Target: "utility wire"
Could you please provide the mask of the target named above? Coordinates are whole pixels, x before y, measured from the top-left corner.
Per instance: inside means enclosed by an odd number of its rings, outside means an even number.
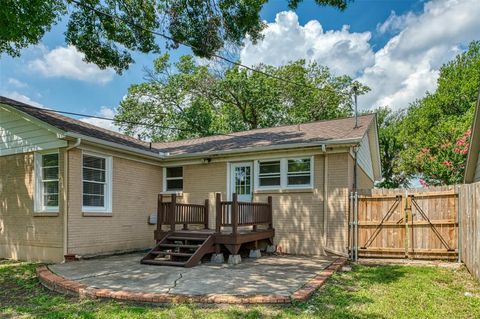
[[[202,50],[192,45],[176,40],[172,37],[164,33],[149,29],[137,24],[130,21],[126,21],[121,17],[100,10],[89,4],[87,4],[77,0],[68,0],[78,5],[88,9],[98,14],[108,17],[112,19],[118,20],[134,27],[161,37],[165,39],[182,45],[187,47],[191,49]],[[325,87],[321,88],[315,86],[307,85],[277,76],[261,70],[248,66],[215,53],[214,52],[211,56],[222,60],[233,65],[239,66],[249,70],[283,82],[307,88],[313,89],[321,91],[327,91],[332,93],[339,94],[350,97],[349,93],[336,91]]]

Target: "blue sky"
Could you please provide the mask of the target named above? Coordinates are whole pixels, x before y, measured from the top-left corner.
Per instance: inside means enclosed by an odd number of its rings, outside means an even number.
[[[348,74],[372,87],[372,92],[360,102],[361,107],[366,108],[385,105],[395,108],[405,107],[413,100],[434,89],[439,67],[464,49],[470,41],[479,39],[480,22],[476,20],[480,13],[480,0],[441,0],[425,1],[393,0],[356,0],[343,12],[327,7],[320,7],[311,0],[305,0],[295,12],[290,12],[284,0],[270,0],[260,14],[269,24],[263,42],[255,46],[247,41],[240,55],[243,61],[249,65],[261,62],[278,65],[300,58],[311,59],[328,66],[336,73]],[[142,81],[144,67],[150,67],[155,56],[135,54],[136,63],[122,75],[118,75],[109,70],[101,71],[94,66],[81,63],[81,55],[73,48],[67,48],[64,42],[63,33],[66,24],[62,21],[45,36],[40,45],[24,49],[20,58],[12,58],[3,54],[0,60],[0,94],[47,107],[90,114],[113,115],[115,107],[126,93],[129,85]],[[173,59],[190,52],[183,48],[171,52]],[[97,124],[109,126],[105,123],[93,121]]]

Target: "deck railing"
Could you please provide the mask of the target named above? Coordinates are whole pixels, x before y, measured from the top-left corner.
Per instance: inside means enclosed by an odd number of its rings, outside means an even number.
[[[254,231],[256,230],[258,225],[267,225],[269,229],[273,229],[272,220],[272,197],[268,196],[267,203],[259,202],[239,202],[236,192],[232,196],[232,201],[222,201],[220,193],[216,193],[216,231],[220,232],[223,227],[232,227],[232,233],[238,233],[238,226],[252,226]]]
[[[208,220],[209,202],[207,198],[203,204],[194,204],[178,203],[176,195],[172,193],[170,202],[163,202],[163,195],[159,194],[158,196],[157,217],[157,230],[161,231],[163,225],[169,225],[171,230],[174,230],[176,225],[183,225],[183,229],[187,230],[189,225],[203,225],[205,229],[208,229]]]

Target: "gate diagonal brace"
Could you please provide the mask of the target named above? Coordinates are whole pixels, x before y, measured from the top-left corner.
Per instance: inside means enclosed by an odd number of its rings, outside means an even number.
[[[387,221],[393,213],[401,201],[402,196],[401,195],[397,195],[395,201],[389,209],[387,213],[383,218],[374,231],[370,237],[365,243],[365,245],[361,247],[361,249],[365,249],[370,245],[372,244],[376,237],[380,234],[383,223]]]
[[[448,243],[443,237],[432,222],[431,221],[417,202],[414,195],[408,195],[412,198],[412,202],[415,207],[420,213],[424,219],[428,222],[436,236],[438,237],[441,242],[447,249],[447,251],[453,251],[455,250],[451,248]]]

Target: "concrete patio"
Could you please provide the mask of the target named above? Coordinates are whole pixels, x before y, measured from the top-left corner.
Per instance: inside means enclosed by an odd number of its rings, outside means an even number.
[[[196,296],[197,295],[241,295],[245,296],[264,295],[290,296],[330,265],[337,257],[266,256],[259,259],[244,259],[241,264],[235,265],[207,263],[191,268],[143,265],[139,262],[143,255],[135,253],[123,255],[105,257],[49,266],[52,272],[70,281],[76,282],[94,289],[107,289],[115,291],[125,291],[137,293],[147,293]]]

